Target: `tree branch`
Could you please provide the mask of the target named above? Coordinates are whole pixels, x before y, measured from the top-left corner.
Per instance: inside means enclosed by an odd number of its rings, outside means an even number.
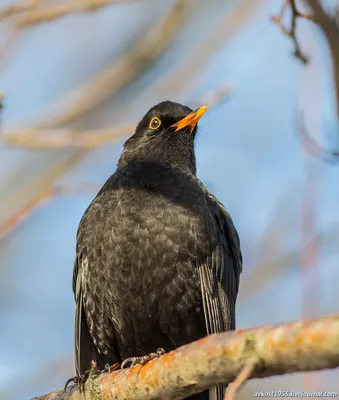
[[[301,371],[309,371],[339,367],[339,314],[333,314],[318,319],[294,322],[251,329],[212,335],[177,349],[142,366],[138,365],[132,368],[113,372],[96,375],[92,372],[84,387],[87,400],[120,398],[138,400],[167,399],[178,400],[202,391],[219,384],[228,384],[238,377],[235,386],[239,386],[245,379],[272,376]],[[32,400],[48,400],[81,399],[82,395],[77,387],[73,388],[65,393],[60,390]]]

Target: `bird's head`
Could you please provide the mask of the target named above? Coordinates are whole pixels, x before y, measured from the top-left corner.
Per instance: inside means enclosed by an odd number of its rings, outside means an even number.
[[[139,123],[133,136],[127,140],[124,146],[124,150],[120,158],[118,165],[123,165],[135,161],[155,162],[161,164],[169,164],[172,166],[187,170],[194,173],[196,172],[194,148],[194,141],[196,134],[198,121],[207,110],[206,106],[201,107],[194,111],[188,107],[171,101],[164,101],[151,108],[145,115]]]

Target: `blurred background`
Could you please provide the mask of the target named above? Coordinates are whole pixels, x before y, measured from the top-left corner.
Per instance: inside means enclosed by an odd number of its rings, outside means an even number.
[[[192,107],[207,104],[210,110],[201,121],[196,147],[198,175],[229,209],[240,235],[244,257],[244,269],[237,308],[237,328],[243,328],[318,316],[338,311],[339,253],[339,169],[335,152],[339,150],[338,105],[332,70],[333,55],[321,30],[311,21],[298,18],[297,33],[302,50],[309,58],[307,66],[293,55],[294,44],[269,17],[279,15],[284,0],[138,0],[72,0],[64,1],[32,0],[22,2],[0,1],[0,98],[2,102],[0,134],[0,399],[22,400],[59,388],[73,375],[73,325],[74,301],[71,284],[77,226],[84,211],[103,183],[113,173],[125,139],[132,134],[135,124],[152,105],[167,99],[184,103]],[[338,371],[289,375],[250,381],[240,393],[239,399],[252,399],[254,390],[338,390]],[[322,2],[326,10],[334,15],[336,1]],[[287,12],[284,20],[288,26],[291,17]]]

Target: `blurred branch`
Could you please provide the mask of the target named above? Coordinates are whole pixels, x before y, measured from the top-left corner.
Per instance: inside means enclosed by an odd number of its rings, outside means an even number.
[[[23,3],[19,3],[6,7],[0,11],[0,21],[6,17],[26,12],[26,17],[29,17],[34,11],[36,7],[40,4],[42,0],[32,0]],[[2,60],[6,52],[8,51],[19,36],[20,32],[18,25],[16,25],[1,49],[0,50],[0,60]]]
[[[279,15],[270,17],[271,21],[277,24],[285,35],[291,38],[294,44],[294,56],[301,60],[305,65],[308,61],[308,59],[302,51],[299,41],[296,35],[296,29],[297,25],[296,22],[299,17],[306,19],[313,20],[314,22],[314,16],[303,12],[300,12],[297,8],[295,0],[285,0],[283,4]],[[291,17],[290,28],[286,28],[284,24],[283,19],[288,8],[289,8],[291,13]]]
[[[309,133],[306,128],[302,113],[300,112],[298,115],[297,123],[298,127],[297,132],[302,144],[307,151],[314,156],[319,158],[328,163],[334,163],[338,162],[339,158],[339,150],[327,150],[314,139]]]
[[[79,0],[63,4],[57,5],[53,7],[43,9],[39,9],[21,19],[18,24],[18,28],[24,28],[36,25],[42,23],[47,22],[67,16],[71,14],[81,12],[96,11],[107,6],[120,3],[128,3],[140,1],[144,0]]]
[[[1,112],[1,111],[4,105],[4,95],[1,91],[0,94],[0,114]]]
[[[91,130],[79,132],[65,129],[61,130],[57,129],[49,131],[43,130],[21,130],[9,132],[3,134],[2,141],[7,143],[13,146],[31,148],[57,149],[64,148],[77,148],[90,149],[104,146],[124,137],[130,136],[134,131],[137,123],[112,129],[105,129]],[[211,109],[224,102],[231,90],[225,83],[213,90],[210,90],[199,99],[193,102],[193,106],[207,105]]]
[[[18,36],[19,32],[18,30],[14,30],[9,36],[0,50],[0,60],[2,59],[7,51],[12,45],[14,43]]]
[[[117,140],[131,135],[134,131],[136,125],[130,125],[120,128],[91,130],[79,132],[75,131],[65,130],[39,131],[40,130],[21,130],[8,133],[3,136],[1,140],[13,146],[29,148],[45,149],[76,148],[91,149],[104,146]]]
[[[224,103],[230,96],[232,92],[232,91],[231,87],[227,84],[221,84],[220,86],[205,93],[199,98],[198,99],[193,101],[192,106],[194,108],[199,107],[203,105],[207,105],[208,106],[210,110]]]
[[[23,222],[32,211],[36,208],[41,205],[49,199],[52,195],[52,190],[48,189],[35,198],[27,204],[18,212],[11,216],[0,225],[0,242],[16,227]]]
[[[39,124],[39,128],[51,128],[59,127],[80,117],[87,112],[100,104],[109,96],[111,96],[133,79],[160,56],[174,37],[177,31],[182,25],[187,14],[188,4],[186,0],[178,0],[165,17],[164,17],[141,38],[136,41],[132,46],[132,50],[128,51],[123,58],[87,83],[75,93],[60,102],[69,103],[69,97],[75,96],[79,98],[75,105],[69,109],[66,113],[55,118],[54,120]],[[58,107],[65,108],[60,105]]]
[[[296,21],[298,17],[310,20],[316,23],[322,31],[328,43],[330,49],[333,73],[333,80],[336,100],[337,116],[339,121],[339,25],[338,21],[339,9],[338,7],[334,16],[329,15],[318,0],[305,0],[311,9],[313,14],[302,13],[297,9],[295,0],[285,0],[283,4],[279,15],[270,17],[272,21],[278,24],[284,34],[292,38],[295,46],[295,56],[300,59],[303,63],[307,63],[307,58],[302,51],[296,35]],[[339,155],[339,150],[326,150],[312,138],[306,130],[303,121],[299,118],[299,131],[302,142],[307,150],[327,162],[336,162]],[[288,30],[283,24],[283,18],[288,7],[290,8],[291,14],[291,26]]]
[[[235,388],[231,389],[231,394],[245,379],[272,376],[301,371],[308,371],[339,367],[339,314],[334,314],[317,319],[306,321],[299,321],[277,325],[217,334],[206,337],[198,341],[188,344],[147,363],[143,366],[137,365],[132,368],[113,372],[97,374],[93,367],[84,388],[87,400],[119,398],[138,400],[169,398],[173,400],[182,399],[199,392],[220,384],[227,384],[236,379]],[[44,396],[34,398],[33,400],[47,400],[78,399],[82,398],[77,386],[65,393],[62,389]]]
[[[209,64],[211,59],[221,48],[244,28],[251,18],[258,10],[262,4],[261,0],[239,0],[230,4],[216,25],[208,32],[201,42],[197,43],[192,43],[192,47],[185,57],[178,59],[175,68],[167,75],[153,85],[152,91],[157,93],[156,100],[163,100],[163,93],[167,93],[167,97],[178,97],[184,93],[189,93],[197,80],[201,78],[201,72]],[[226,99],[232,90],[228,85],[223,84],[212,90],[212,97],[220,98],[220,104]],[[197,106],[205,102],[205,96],[210,97],[209,93],[197,100],[195,99],[187,103]],[[137,97],[136,101],[131,100],[131,106],[140,107],[140,101]],[[219,92],[225,91],[225,97],[219,94],[215,97],[215,93]],[[206,104],[210,107],[212,105]]]
[[[320,1],[316,0],[305,0],[313,11],[314,16],[328,43],[330,50],[332,62],[333,74],[334,87],[336,96],[337,110],[337,115],[339,119],[339,26],[337,16],[330,16],[324,9]],[[337,13],[338,15],[339,8],[337,8]]]
[[[17,25],[19,28],[23,28],[64,17],[73,13],[100,10],[98,9],[114,4],[135,2],[144,0],[79,0],[63,4],[57,5],[49,8],[39,9],[28,15],[26,15],[19,21]],[[6,18],[26,13],[33,10],[39,0],[31,0],[23,2],[15,3],[0,9],[0,21]]]
[[[161,93],[165,92],[175,96],[185,88],[188,82],[192,82],[196,77],[200,69],[213,53],[230,37],[241,28],[256,10],[260,2],[256,0],[249,2],[245,0],[235,3],[222,19],[213,33],[203,42],[186,58],[179,63],[175,74],[160,81],[155,90]],[[4,132],[3,141],[13,146],[33,148],[64,148],[68,147],[85,148],[93,148],[101,146],[123,137],[128,136],[134,131],[134,125],[118,127],[113,129],[102,129],[79,132],[68,130],[53,130],[52,128],[63,122],[64,118],[68,119],[69,112],[59,118],[55,122],[51,116],[52,122],[40,123],[34,129],[20,128],[15,131]],[[229,98],[232,89],[225,83],[206,93],[200,98],[192,102],[193,107],[206,104],[211,108],[216,107]],[[91,86],[95,87],[95,78],[92,84],[88,83],[84,91],[84,101],[91,101]],[[120,68],[120,73],[112,80],[113,86],[121,81],[119,74],[124,78],[125,70]],[[69,98],[62,101],[66,104],[71,102]],[[109,95],[115,93],[113,89]]]
[[[31,0],[19,3],[15,3],[11,5],[4,7],[0,9],[0,21],[3,19],[19,14],[32,10],[35,7],[39,0]]]
[[[92,184],[82,184],[84,185],[66,186],[57,186],[51,187],[46,190],[37,196],[29,202],[21,209],[16,213],[8,218],[5,222],[0,225],[0,242],[12,232],[17,227],[23,222],[24,222],[29,215],[39,207],[56,196],[63,195],[80,195],[95,194],[100,190],[100,185]]]

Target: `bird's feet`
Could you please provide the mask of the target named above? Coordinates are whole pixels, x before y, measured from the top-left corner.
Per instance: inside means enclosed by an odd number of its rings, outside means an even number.
[[[68,387],[71,383],[78,384],[81,390],[89,375],[89,371],[86,371],[84,374],[77,376],[71,378],[66,381],[64,388],[64,392],[66,392]]]
[[[150,353],[149,355],[138,357],[131,357],[124,360],[121,365],[121,369],[124,369],[128,363],[130,368],[138,364],[140,365],[144,365],[151,360],[155,358],[158,358],[166,353],[164,349],[162,348],[158,348],[155,353]]]
[[[97,365],[95,361],[92,361],[91,364],[91,369],[87,371],[86,371],[81,375],[76,376],[71,378],[67,380],[64,387],[64,391],[66,392],[68,387],[70,383],[73,383],[79,385],[79,388],[81,392],[86,381],[90,375],[96,375],[98,372]]]

